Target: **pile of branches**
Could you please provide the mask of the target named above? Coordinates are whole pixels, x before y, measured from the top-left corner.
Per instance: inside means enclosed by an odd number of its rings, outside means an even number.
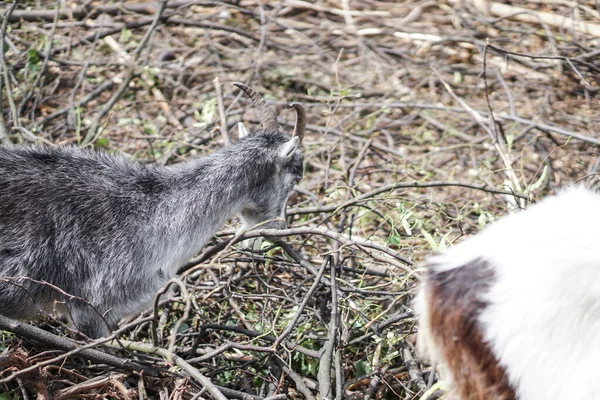
[[[110,337],[86,342],[64,322],[51,316],[34,324],[0,318],[0,398],[245,399],[316,399],[435,398],[437,374],[415,352],[416,325],[410,302],[423,258],[563,185],[576,181],[593,185],[598,168],[600,63],[600,11],[594,1],[514,1],[510,7],[499,2],[410,0],[401,2],[326,0],[312,2],[301,0],[265,1],[165,0],[132,2],[84,2],[75,7],[60,1],[3,4],[0,38],[1,97],[0,143],[91,146],[100,151],[118,152],[144,163],[168,164],[209,153],[236,138],[235,125],[241,120],[259,123],[249,103],[229,83],[242,80],[254,86],[282,113],[281,127],[293,127],[293,114],[285,110],[288,102],[302,102],[309,114],[304,146],[304,178],[292,195],[288,209],[289,229],[253,231],[236,236],[234,220],[157,295],[153,308],[120,326]],[[243,240],[261,235],[270,238],[258,252],[243,247]]]

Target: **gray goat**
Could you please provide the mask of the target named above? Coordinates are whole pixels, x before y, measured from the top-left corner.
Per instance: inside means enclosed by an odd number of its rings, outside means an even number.
[[[305,129],[305,112],[301,105],[293,104],[297,114],[294,132],[291,138],[279,130],[276,113],[255,90],[240,83],[234,83],[251,98],[259,112],[263,128],[206,157],[169,166],[143,165],[123,158],[73,147],[51,148],[17,146],[0,148],[0,314],[17,319],[32,319],[40,313],[56,310],[68,316],[78,330],[88,336],[95,338],[108,335],[122,317],[139,312],[150,303],[154,295],[176,272],[181,265],[198,253],[215,232],[232,216],[240,215],[244,229],[268,220],[284,218],[267,224],[270,228],[285,227],[285,208],[288,195],[303,173],[302,156],[299,148]]]

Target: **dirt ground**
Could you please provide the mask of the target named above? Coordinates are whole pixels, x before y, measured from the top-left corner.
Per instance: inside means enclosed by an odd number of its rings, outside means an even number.
[[[288,202],[288,229],[255,253],[235,243],[236,220],[219,232],[202,254],[182,268],[181,283],[172,297],[162,296],[156,309],[122,325],[119,343],[92,345],[108,358],[86,360],[78,337],[58,320],[35,323],[52,335],[41,337],[25,325],[2,326],[0,349],[0,399],[201,399],[218,398],[245,399],[437,399],[437,376],[415,350],[416,320],[410,306],[425,257],[479,231],[485,225],[573,182],[595,186],[600,138],[600,4],[596,1],[543,0],[502,2],[466,0],[359,1],[355,0],[188,0],[115,2],[41,1],[2,2],[2,103],[1,142],[88,146],[148,163],[170,164],[211,153],[237,137],[237,122],[257,130],[259,120],[250,102],[231,82],[242,81],[254,87],[278,110],[282,127],[292,130],[295,114],[286,105],[298,101],[307,109],[308,125],[303,145],[304,176]],[[156,347],[149,346],[153,319],[157,325]],[[74,340],[80,347],[65,354]]]

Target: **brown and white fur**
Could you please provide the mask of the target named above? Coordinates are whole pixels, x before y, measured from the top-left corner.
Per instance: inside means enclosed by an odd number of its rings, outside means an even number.
[[[600,375],[598,367],[600,360],[600,195],[584,188],[570,188],[521,212],[508,216],[486,228],[482,232],[428,260],[429,268],[415,303],[416,311],[420,314],[419,343],[422,352],[438,363],[441,375],[455,396],[463,400],[563,400],[600,398]]]

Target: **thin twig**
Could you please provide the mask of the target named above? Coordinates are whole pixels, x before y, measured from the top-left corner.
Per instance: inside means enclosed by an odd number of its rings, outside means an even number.
[[[170,352],[169,350],[157,347],[147,343],[145,343],[122,340],[122,342],[127,349],[139,351],[151,354],[156,354],[168,361],[171,360],[191,377],[204,387],[216,400],[228,400],[223,394],[211,381],[211,380],[202,374],[182,358]]]
[[[46,72],[47,65],[50,57],[50,52],[54,38],[59,18],[60,9],[62,4],[58,3],[50,35],[46,40],[46,46],[44,59],[41,67],[34,81],[31,85],[31,89],[27,92],[21,101],[18,107],[18,114],[21,116],[23,109],[31,97],[34,91],[38,86],[40,81]]]
[[[302,315],[304,309],[308,303],[308,302],[312,300],[314,292],[315,292],[321,283],[321,278],[325,270],[325,268],[330,260],[327,258],[325,258],[310,289],[304,297],[303,300],[299,306],[297,311],[292,319],[286,328],[277,338],[273,344],[273,348],[278,347],[289,335],[295,327],[296,324]]]
[[[355,205],[382,193],[391,192],[398,189],[415,188],[450,187],[461,187],[485,192],[493,194],[508,195],[523,199],[529,199],[529,195],[512,191],[501,190],[492,188],[487,185],[483,184],[478,185],[454,181],[435,181],[425,182],[415,181],[413,182],[402,182],[386,185],[363,194],[340,204],[327,205],[316,207],[301,207],[289,209],[287,212],[289,215],[298,214],[321,213],[320,212],[328,213],[333,211],[340,210]]]
[[[153,368],[146,367],[127,359],[122,359],[112,355],[101,352],[92,348],[116,338],[126,328],[122,328],[109,336],[81,346],[74,342],[66,338],[57,336],[39,328],[16,321],[0,315],[0,330],[5,330],[30,339],[40,341],[48,345],[67,351],[67,352],[57,357],[46,360],[35,364],[30,367],[22,369],[4,378],[0,379],[0,384],[4,384],[19,376],[64,359],[71,356],[77,355],[88,359],[94,362],[113,366],[122,369],[130,371],[142,371],[151,376],[158,376],[158,374]]]
[[[227,119],[224,104],[222,90],[222,85],[220,81],[218,76],[213,79],[213,82],[215,89],[218,109],[220,117],[220,127],[226,147],[231,144],[231,138],[228,130]]]
[[[312,393],[301,376],[290,368],[289,368],[287,364],[277,357],[276,356],[275,361],[280,368],[292,379],[296,387],[296,390],[300,392],[304,396],[306,400],[316,400]]]
[[[157,10],[151,25],[146,31],[145,34],[134,51],[129,62],[129,66],[126,74],[116,91],[111,98],[94,117],[91,122],[87,132],[81,144],[84,146],[90,144],[97,136],[99,134],[98,129],[100,126],[100,120],[106,116],[115,105],[129,86],[129,84],[133,78],[136,67],[136,62],[139,56],[146,45],[152,33],[156,28],[161,20],[161,16],[169,0],[160,0]]]
[[[317,374],[317,378],[319,385],[319,396],[324,399],[333,397],[331,371],[334,364],[334,350],[337,344],[338,330],[338,317],[337,310],[338,306],[337,291],[335,268],[335,264],[331,255],[326,258],[330,265],[331,301],[331,313],[327,339],[321,351],[322,353],[319,364],[319,370]],[[340,387],[340,382],[336,382],[336,387]]]
[[[20,126],[18,113],[14,101],[11,85],[8,74],[8,69],[5,57],[5,43],[7,23],[11,15],[15,9],[19,1],[14,1],[11,7],[7,9],[2,18],[2,26],[0,32],[0,66],[1,70],[0,83],[0,143],[7,145],[10,143],[4,117],[2,93],[3,93],[2,87],[6,87],[6,95],[9,103],[9,107],[11,111],[13,120],[13,126],[16,127]]]

